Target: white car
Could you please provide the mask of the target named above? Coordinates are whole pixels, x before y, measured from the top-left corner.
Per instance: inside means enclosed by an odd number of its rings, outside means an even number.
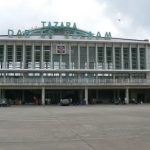
[[[67,106],[71,104],[72,100],[70,99],[61,99],[60,101],[60,105],[63,106]]]
[[[0,106],[9,106],[8,100],[5,98],[1,99],[0,100]]]

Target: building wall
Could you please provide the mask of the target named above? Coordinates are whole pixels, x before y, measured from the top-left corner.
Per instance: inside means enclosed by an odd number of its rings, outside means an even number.
[[[146,47],[145,43],[119,43],[95,42],[66,42],[54,41],[56,42],[46,41],[10,41],[4,42],[0,41],[0,68],[5,69],[14,70],[13,72],[0,72],[0,80],[6,84],[12,85],[13,84],[26,84],[28,85],[33,83],[35,85],[53,85],[57,84],[58,86],[63,85],[70,85],[68,84],[81,86],[82,85],[89,85],[102,86],[102,84],[109,86],[110,85],[117,85],[126,86],[125,83],[132,84],[138,83],[143,84],[146,82],[148,83],[145,79],[150,77],[148,73],[143,71],[148,67],[150,62],[147,63],[150,51]],[[35,72],[15,72],[15,69],[32,69],[37,71]],[[39,69],[47,70],[50,72],[40,72]],[[58,52],[58,48],[61,51],[66,50],[63,52]],[[131,72],[135,70],[139,70],[139,72]],[[89,72],[89,68],[91,71]],[[122,72],[118,72],[121,70]],[[68,70],[68,72],[65,71]]]
[[[150,55],[150,48],[146,49],[145,44],[115,44],[99,43],[95,44],[77,43],[61,43],[57,42],[53,43],[40,43],[42,42],[27,43],[7,42],[6,46],[5,44],[0,44],[0,68],[10,68],[8,69],[17,68],[15,69],[23,68],[28,69],[26,68],[45,69],[100,69],[98,70],[107,69],[124,69],[137,70],[149,69],[150,65],[149,57]],[[57,46],[64,45],[65,47],[65,53],[57,53]]]
[[[150,58],[149,60],[150,56],[150,46],[147,46],[147,52],[146,50],[147,54],[146,56],[147,64],[147,69],[150,69]]]

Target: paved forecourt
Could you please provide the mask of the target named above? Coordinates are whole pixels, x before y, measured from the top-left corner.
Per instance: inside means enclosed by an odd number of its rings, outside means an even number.
[[[149,150],[150,146],[150,105],[144,105],[110,105],[88,106],[25,106],[0,107],[0,150],[42,150],[84,150],[125,150],[129,149],[144,150]]]

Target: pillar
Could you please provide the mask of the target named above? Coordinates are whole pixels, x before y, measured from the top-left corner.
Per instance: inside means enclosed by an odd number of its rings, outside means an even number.
[[[60,69],[64,69],[62,67],[62,54],[61,53],[60,58],[59,62],[60,60],[59,67]]]
[[[124,67],[124,56],[123,47],[123,43],[121,46],[121,68],[123,71]]]
[[[125,104],[129,104],[129,89],[127,87],[125,90]]]
[[[34,46],[34,42],[32,45],[32,69],[36,68],[35,67],[35,61],[34,56],[35,58],[34,53],[35,55]]]
[[[45,105],[45,88],[43,86],[42,91],[42,105]]]
[[[4,46],[4,63],[3,68],[6,69],[7,68],[6,63],[7,59],[6,61],[6,57],[7,53],[6,54],[7,48],[7,43],[5,43]]]
[[[78,44],[78,69],[80,69],[80,44]]]
[[[132,52],[131,45],[130,43],[129,50],[129,57],[130,61],[129,59],[130,66],[130,70],[132,70]]]
[[[113,60],[112,58],[113,62],[113,69],[115,69],[115,45],[113,43],[113,58],[112,56]]]
[[[85,88],[85,92],[84,95],[85,93],[84,97],[85,103],[88,104],[88,88]]]
[[[137,53],[138,61],[137,59],[138,63],[138,70],[140,70],[140,50],[139,45],[138,43],[137,49]]]
[[[23,43],[22,56],[22,69],[24,69],[25,63],[25,43]]]
[[[89,69],[89,45],[87,43],[87,67],[86,65],[87,68],[85,69]]]
[[[107,57],[106,46],[106,42],[104,45],[104,69],[107,69],[108,68],[107,63]]]
[[[44,46],[42,42],[41,47],[41,63],[40,61],[41,65],[40,66],[42,70],[44,67]]]
[[[51,69],[55,68],[53,66],[53,44],[51,42]]]
[[[148,45],[146,43],[145,48],[145,60],[146,58],[145,63],[146,61],[145,65],[145,69],[148,69],[149,67],[149,54],[148,56],[149,52]]]
[[[71,59],[71,52],[72,54],[71,47],[71,43],[69,43],[69,53],[68,51],[69,55],[69,69],[73,69]]]
[[[16,67],[16,43],[14,43],[13,48],[13,69],[17,68]]]
[[[96,46],[95,59],[95,69],[98,69],[98,45],[96,43],[95,47]]]

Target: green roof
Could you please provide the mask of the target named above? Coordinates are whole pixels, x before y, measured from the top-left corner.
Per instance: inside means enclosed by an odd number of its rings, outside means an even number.
[[[50,34],[57,35],[67,35],[65,34],[70,35],[74,35],[74,34],[82,36],[88,36],[92,35],[93,36],[94,34],[90,32],[89,32],[79,29],[71,27],[62,27],[64,28],[60,27],[53,27],[55,26],[50,27],[46,26],[47,27],[42,28],[44,27],[29,30],[29,34],[32,35],[41,35],[41,33],[46,35],[52,33]]]

